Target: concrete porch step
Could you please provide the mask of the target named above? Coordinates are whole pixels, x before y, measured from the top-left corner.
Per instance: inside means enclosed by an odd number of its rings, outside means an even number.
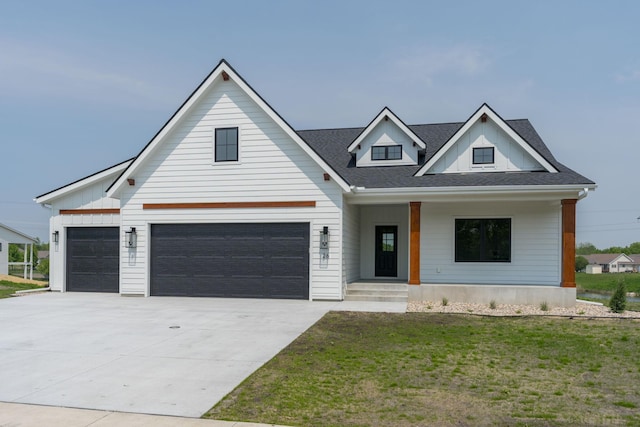
[[[346,290],[345,301],[376,301],[399,302],[408,302],[408,285],[401,283],[385,283],[363,282],[354,283],[348,284]]]

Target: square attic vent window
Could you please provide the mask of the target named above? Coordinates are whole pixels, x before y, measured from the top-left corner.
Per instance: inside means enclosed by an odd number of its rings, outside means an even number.
[[[481,148],[473,148],[473,164],[494,164],[494,147],[483,147]]]

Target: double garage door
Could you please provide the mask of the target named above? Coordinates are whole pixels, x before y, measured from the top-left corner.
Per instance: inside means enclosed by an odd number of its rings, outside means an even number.
[[[151,295],[274,298],[309,299],[309,223],[249,223],[244,224],[157,224],[151,226]]]
[[[309,223],[271,223],[251,224],[161,224],[151,225],[150,259],[151,295],[166,296],[240,297],[309,299]],[[67,291],[118,292],[120,239],[118,227],[84,227],[67,229]]]

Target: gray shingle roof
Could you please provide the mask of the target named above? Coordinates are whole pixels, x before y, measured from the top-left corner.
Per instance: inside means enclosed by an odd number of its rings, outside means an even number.
[[[507,172],[454,173],[427,175],[417,177],[413,175],[464,125],[464,122],[456,123],[409,125],[410,129],[418,135],[427,145],[425,155],[419,158],[419,165],[415,166],[355,167],[355,161],[346,149],[365,128],[351,128],[297,131],[298,135],[306,141],[327,163],[351,185],[369,188],[434,187],[525,185],[593,185],[594,182],[563,165],[556,160],[528,120],[506,120],[507,124],[535,149],[541,155],[559,171],[558,173],[540,172]]]

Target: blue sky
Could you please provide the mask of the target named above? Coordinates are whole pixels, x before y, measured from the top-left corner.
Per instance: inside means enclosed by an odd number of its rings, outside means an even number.
[[[604,247],[640,241],[640,188],[637,183],[640,154],[640,137],[635,128],[640,121],[640,31],[636,20],[640,13],[640,2],[541,1],[533,2],[495,1],[428,2],[424,1],[179,1],[0,1],[0,222],[48,242],[48,211],[32,201],[34,197],[136,155],[214,66],[224,57],[295,129],[364,126],[386,105],[408,124],[464,121],[485,101],[505,119],[529,118],[559,161],[597,182],[599,188],[578,204],[577,241]]]

